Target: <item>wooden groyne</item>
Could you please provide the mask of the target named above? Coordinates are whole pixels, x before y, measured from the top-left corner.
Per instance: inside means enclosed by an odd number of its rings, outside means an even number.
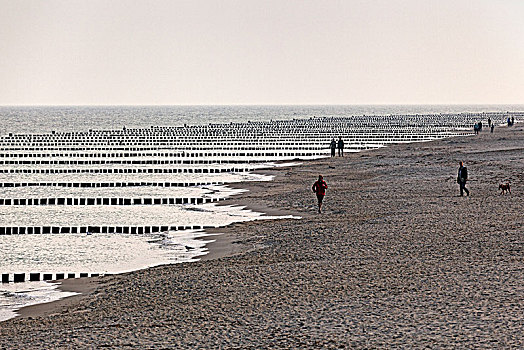
[[[25,282],[46,281],[55,281],[74,278],[97,277],[105,274],[97,273],[90,273],[86,272],[80,273],[49,273],[31,272],[29,273],[1,273],[1,283],[21,283]]]
[[[216,185],[223,185],[224,182],[213,181],[207,182],[150,182],[142,181],[140,182],[0,182],[0,188],[33,187],[59,187],[82,188],[108,188],[131,187],[190,187]]]
[[[95,205],[99,206],[134,205],[163,205],[186,204],[203,204],[221,201],[227,198],[213,198],[191,197],[180,198],[171,197],[167,198],[151,197],[129,198],[120,197],[116,198],[101,197],[93,198],[72,198],[68,197],[66,198],[0,198],[0,206],[14,206],[18,205],[23,206],[45,206],[58,205],[81,206],[91,206]]]
[[[158,233],[170,231],[199,230],[213,228],[216,226],[187,225],[183,226],[166,225],[164,226],[125,226],[103,225],[91,225],[87,226],[0,226],[0,235],[46,234],[95,234],[99,233],[104,234],[145,234]]]

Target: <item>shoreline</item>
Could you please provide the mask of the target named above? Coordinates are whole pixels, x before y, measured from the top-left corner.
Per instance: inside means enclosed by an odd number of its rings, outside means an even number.
[[[280,169],[279,176],[269,183],[254,183],[252,190],[230,199],[232,203],[253,203],[260,208],[267,206],[302,216],[302,220],[289,219],[253,221],[229,225],[214,249],[222,252],[190,264],[165,265],[123,274],[96,278],[94,289],[84,295],[63,299],[72,301],[41,316],[21,317],[3,322],[0,331],[0,344],[5,344],[16,335],[18,348],[64,346],[69,338],[78,346],[193,347],[298,347],[305,348],[426,346],[435,347],[503,346],[518,347],[523,345],[522,331],[524,290],[520,287],[524,276],[522,222],[524,182],[523,127],[520,123],[510,128],[497,128],[494,134],[453,138],[420,143],[398,144],[376,150],[307,162],[288,170]],[[323,215],[315,214],[316,201],[309,188],[320,171],[329,186]],[[459,160],[463,160],[470,171],[470,197],[459,198],[455,178]],[[511,181],[512,195],[499,195],[498,182]]]
[[[243,206],[247,209],[256,212],[262,213],[261,218],[268,216],[288,216],[290,215],[303,217],[309,215],[303,212],[293,211],[272,207],[267,204],[255,203],[248,201],[250,192],[263,190],[264,186],[266,182],[254,181],[248,181],[246,182],[233,183],[227,184],[231,187],[247,191],[229,198],[225,201],[216,203],[219,206],[232,205],[239,206]],[[218,235],[212,237],[217,239],[205,246],[209,249],[209,253],[200,257],[200,261],[212,260],[235,255],[244,252],[250,248],[245,247],[243,248],[234,246],[236,239],[230,232],[235,228],[239,228],[247,222],[236,222],[227,226],[206,230],[206,233]],[[275,176],[273,180],[268,182],[273,183],[280,176],[282,171],[288,171],[293,167],[283,167],[273,169],[257,170],[252,173]],[[264,219],[252,220],[254,221],[277,220],[282,219]],[[208,236],[201,239],[209,238]]]
[[[79,294],[63,298],[49,302],[26,306],[15,311],[17,315],[11,319],[26,318],[31,319],[37,317],[51,315],[56,312],[69,306],[74,305],[77,301],[76,299],[80,300],[89,296],[96,288],[97,281],[95,280],[99,277],[94,277],[90,278],[66,279],[59,282],[60,284],[56,287],[63,292],[70,292],[79,293]]]
[[[16,315],[11,319],[26,318],[31,319],[35,317],[50,315],[58,311],[76,303],[78,299],[89,298],[89,294],[95,291],[101,277],[84,278],[66,279],[58,282],[57,288],[63,292],[71,292],[80,294],[65,297],[54,301],[26,306],[15,311]],[[215,241],[207,244],[208,253],[199,257],[197,261],[202,261],[213,260],[234,255],[241,254],[250,248],[235,245],[235,237],[230,234],[231,226],[240,226],[245,222],[236,222],[229,225],[206,230],[205,233],[211,235],[198,239],[203,240],[212,238]],[[240,198],[245,192],[234,195],[223,202],[217,202],[217,206],[233,205],[238,206],[243,206],[252,211],[261,213],[265,216],[273,216],[300,215],[295,212],[293,213],[280,209],[249,202]],[[243,182],[224,183],[224,185],[237,189],[251,191],[258,189],[265,181],[247,181]],[[270,168],[253,171],[254,174],[271,175],[276,176],[281,171],[289,167],[283,167],[281,168]],[[134,272],[159,266],[169,266],[174,264],[162,264],[151,267],[148,267],[138,270],[115,274],[107,274],[109,275],[120,275]],[[280,220],[278,219],[261,219],[264,220]]]

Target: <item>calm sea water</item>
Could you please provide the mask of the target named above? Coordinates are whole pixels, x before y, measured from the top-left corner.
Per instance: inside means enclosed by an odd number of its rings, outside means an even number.
[[[178,106],[42,107],[0,107],[0,135],[31,133],[72,132],[129,128],[149,128],[153,126],[172,126],[218,124],[237,122],[303,119],[314,117],[347,117],[356,115],[425,114],[447,113],[524,111],[524,105],[504,105],[382,106]],[[114,273],[139,269],[160,264],[190,262],[207,253],[206,243],[214,238],[199,230],[185,230],[142,235],[104,234],[0,235],[0,273],[24,272],[77,273],[83,272]],[[142,225],[223,226],[235,222],[260,219],[265,217],[241,207],[206,205],[118,206],[95,206],[88,208],[80,206],[0,206],[0,226],[21,226]],[[0,188],[0,198],[117,197],[180,197],[225,198],[239,192],[227,186],[217,185],[204,185],[191,187],[160,187],[76,188],[49,186]],[[193,182],[232,183],[242,181],[270,181],[270,177],[247,173],[187,174],[11,174],[0,173],[0,182],[158,182]],[[0,284],[0,321],[13,317],[18,308],[32,304],[51,301],[68,295],[57,290],[54,285],[44,282],[32,283]],[[201,165],[175,165],[172,167],[208,167]],[[24,168],[24,166],[4,166],[4,168]],[[255,168],[270,164],[258,164],[249,166]],[[25,168],[41,168],[46,166],[25,166]],[[219,168],[229,165],[215,165]]]

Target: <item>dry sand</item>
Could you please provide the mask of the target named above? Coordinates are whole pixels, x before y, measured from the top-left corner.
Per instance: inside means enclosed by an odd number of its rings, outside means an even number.
[[[408,347],[455,348],[524,348],[524,236],[523,225],[524,202],[524,129],[518,126],[511,128],[496,128],[494,135],[484,132],[479,136],[394,146],[374,151],[309,162],[299,167],[277,170],[275,182],[248,184],[251,190],[229,201],[303,216],[302,220],[291,219],[234,224],[227,228],[219,241],[211,246],[212,254],[201,262],[158,267],[126,274],[92,279],[84,295],[53,304],[43,311],[28,310],[22,317],[0,323],[0,348],[99,348],[103,347],[170,348],[380,348]],[[310,188],[319,173],[323,174],[329,186],[323,215],[315,214],[316,199]],[[471,197],[459,197],[455,179],[459,160],[464,160],[470,174]],[[512,195],[499,196],[498,183],[504,180],[511,180]]]

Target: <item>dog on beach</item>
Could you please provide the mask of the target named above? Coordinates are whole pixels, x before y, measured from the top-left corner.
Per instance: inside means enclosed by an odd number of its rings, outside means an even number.
[[[510,185],[509,183],[501,184],[503,183],[499,184],[499,189],[502,191],[501,194],[502,195],[506,193],[507,193],[511,194]]]

